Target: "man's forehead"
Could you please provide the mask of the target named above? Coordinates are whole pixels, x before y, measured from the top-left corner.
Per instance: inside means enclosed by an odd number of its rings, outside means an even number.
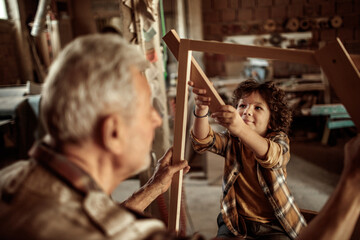
[[[146,76],[144,73],[144,72],[139,71],[136,67],[132,68],[132,72],[134,77],[135,86],[136,85],[138,90],[136,91],[140,91],[140,94],[144,95],[146,98],[148,94],[148,96],[151,97],[151,85],[150,87],[148,80],[147,82]]]

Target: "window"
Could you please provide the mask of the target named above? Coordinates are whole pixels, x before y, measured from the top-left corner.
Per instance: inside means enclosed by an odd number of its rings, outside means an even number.
[[[0,0],[0,19],[8,19],[7,11],[6,7],[5,0]]]

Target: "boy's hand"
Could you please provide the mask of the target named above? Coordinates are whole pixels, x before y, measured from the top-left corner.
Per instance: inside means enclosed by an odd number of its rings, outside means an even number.
[[[194,83],[193,81],[189,81],[188,84],[190,86],[194,88],[192,90],[192,91],[195,95],[196,113],[198,115],[204,115],[208,112],[210,103],[211,102],[211,98],[206,96],[206,89],[198,88],[193,87],[194,85]]]
[[[211,117],[215,119],[215,121],[229,130],[231,134],[235,136],[239,136],[239,131],[244,124],[245,124],[238,112],[235,108],[229,105],[225,105],[221,107],[219,111],[212,114]]]

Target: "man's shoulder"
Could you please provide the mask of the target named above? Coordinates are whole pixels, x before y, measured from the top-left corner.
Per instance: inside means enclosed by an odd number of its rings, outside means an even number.
[[[155,232],[160,232],[165,230],[165,226],[160,220],[149,218],[141,214],[137,213],[125,208],[121,207],[110,199],[104,192],[92,191],[85,197],[83,206],[86,213],[97,226],[108,236],[113,236],[120,239],[143,239]]]
[[[25,232],[30,236],[41,239],[43,236],[47,238],[112,239],[144,239],[156,232],[161,232],[165,230],[164,224],[160,221],[155,219],[151,219],[121,207],[102,191],[90,191],[86,196],[73,189],[54,173],[39,165],[30,161],[25,161],[9,166],[1,171],[0,180],[1,187],[0,216],[0,222],[4,223],[0,228],[0,235],[7,233],[11,237],[17,236],[21,232]]]
[[[9,193],[10,194],[16,192],[18,188],[22,185],[25,180],[30,174],[36,166],[36,162],[29,160],[21,160],[23,161],[18,161],[0,170],[0,198],[2,198],[3,194]]]
[[[45,201],[64,202],[69,199],[63,195],[70,196],[80,195],[73,189],[55,173],[51,171],[39,164],[34,159],[30,159],[25,161],[20,161],[5,168],[0,171],[0,196],[3,201],[6,198],[14,198],[27,200],[27,198],[38,197],[40,202]]]

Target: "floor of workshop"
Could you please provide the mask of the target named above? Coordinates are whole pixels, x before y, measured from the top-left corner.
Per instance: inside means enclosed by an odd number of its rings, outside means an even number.
[[[325,146],[321,145],[320,141],[291,141],[291,160],[288,165],[288,184],[300,208],[318,211],[321,209],[336,185],[341,173],[343,154],[343,147],[348,138],[338,139],[335,146]],[[187,212],[187,233],[192,234],[195,232],[199,232],[208,239],[215,236],[217,229],[216,218],[219,212],[219,203],[221,191],[221,186],[213,182],[210,184],[203,171],[196,169],[187,174],[184,178]],[[120,201],[124,199],[127,194],[130,194],[139,187],[139,181],[135,179],[124,181],[112,195],[115,199]]]

